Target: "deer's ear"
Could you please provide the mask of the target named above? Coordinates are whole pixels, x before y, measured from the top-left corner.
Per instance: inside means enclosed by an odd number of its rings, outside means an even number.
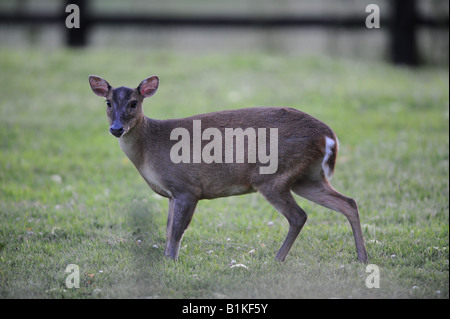
[[[111,87],[107,81],[100,77],[95,75],[91,75],[90,77],[89,75],[89,81],[92,91],[97,95],[102,97],[106,97]]]
[[[146,98],[151,96],[154,95],[158,88],[159,84],[159,80],[158,76],[152,76],[145,79],[139,84],[138,88],[137,88],[140,94],[143,98]]]

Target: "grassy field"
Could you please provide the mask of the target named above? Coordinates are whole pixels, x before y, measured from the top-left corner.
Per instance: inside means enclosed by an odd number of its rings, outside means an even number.
[[[337,61],[322,57],[303,58],[278,55],[193,55],[178,53],[115,50],[51,51],[39,50],[17,51],[0,48],[0,298],[449,298],[449,69],[426,69],[412,70],[355,61]],[[339,137],[341,148],[333,184],[341,192],[358,200],[370,263],[379,266],[380,288],[366,288],[366,266],[357,262],[351,229],[344,216],[298,198],[309,218],[285,263],[275,262],[274,257],[287,232],[287,221],[257,194],[200,202],[193,220],[184,237],[178,263],[163,260],[168,202],[150,190],[120,149],[116,139],[109,134],[104,101],[92,93],[88,84],[89,74],[101,75],[114,86],[137,86],[147,75],[158,74],[161,80],[159,92],[144,104],[146,115],[158,119],[180,117],[217,110],[257,106],[288,106],[298,108],[328,123]],[[75,263],[80,269],[80,288],[67,289],[65,268]],[[230,267],[241,263],[248,267]]]

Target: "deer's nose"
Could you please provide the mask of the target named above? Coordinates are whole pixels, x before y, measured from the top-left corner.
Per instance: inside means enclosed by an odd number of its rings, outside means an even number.
[[[110,132],[116,137],[118,138],[121,137],[124,132],[124,129],[122,125],[115,123],[110,127]]]

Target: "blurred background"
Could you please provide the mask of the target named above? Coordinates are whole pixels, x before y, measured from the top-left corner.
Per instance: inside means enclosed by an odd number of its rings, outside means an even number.
[[[323,54],[332,57],[381,61],[412,65],[448,66],[449,56],[449,36],[448,32],[449,10],[449,0],[321,0],[310,1],[300,0],[134,0],[127,1],[109,0],[0,0],[0,46],[24,48],[34,46],[57,48],[65,46],[115,48],[134,47],[185,52],[268,52],[307,55]],[[68,14],[64,10],[69,3],[77,3],[80,8],[81,28],[68,30],[64,22]],[[366,8],[371,2],[380,7],[381,29],[368,29],[365,24]]]

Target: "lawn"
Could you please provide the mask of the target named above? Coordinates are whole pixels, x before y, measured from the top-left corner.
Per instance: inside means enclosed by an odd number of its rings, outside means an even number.
[[[398,68],[383,64],[277,54],[197,54],[99,49],[67,51],[0,49],[0,298],[449,298],[449,69],[416,69]],[[104,101],[91,92],[88,82],[89,74],[101,75],[114,86],[136,86],[150,74],[160,75],[160,87],[156,95],[144,103],[145,115],[159,119],[187,116],[212,111],[255,106],[287,106],[300,109],[322,120],[334,129],[340,141],[340,153],[332,184],[341,192],[357,200],[370,263],[379,266],[380,287],[368,289],[366,266],[358,262],[350,226],[344,216],[298,198],[298,202],[308,214],[308,221],[284,263],[275,262],[274,257],[288,230],[287,221],[257,194],[199,202],[193,220],[184,237],[178,262],[163,259],[168,202],[150,190],[109,133]],[[66,266],[76,264],[80,274],[80,288],[68,288]]]

